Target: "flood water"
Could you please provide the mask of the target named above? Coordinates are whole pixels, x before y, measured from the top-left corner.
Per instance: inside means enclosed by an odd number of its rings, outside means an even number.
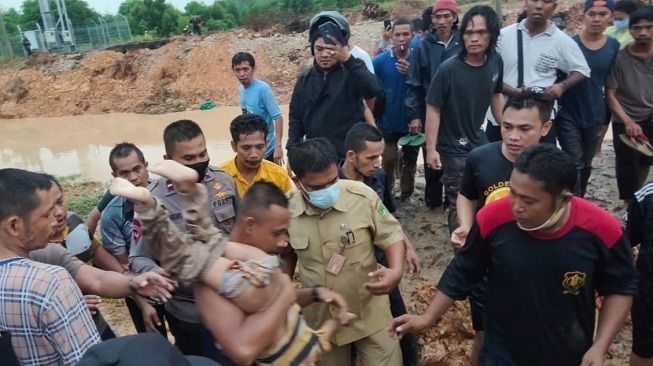
[[[229,123],[241,112],[240,107],[219,107],[208,111],[191,111],[157,115],[148,115],[124,113],[116,113],[59,117],[0,120],[0,168],[12,167],[48,173],[58,176],[80,175],[84,180],[105,181],[111,179],[111,171],[108,162],[109,153],[115,144],[125,141],[134,143],[141,148],[147,160],[151,163],[163,160],[164,150],[162,136],[164,128],[171,122],[182,119],[190,119],[198,123],[204,131],[212,164],[216,165],[234,156],[230,143]],[[288,106],[284,105],[280,107],[284,115],[284,122],[287,131],[287,118]]]

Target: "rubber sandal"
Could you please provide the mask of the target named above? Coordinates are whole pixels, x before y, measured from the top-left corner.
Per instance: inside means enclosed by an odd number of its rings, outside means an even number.
[[[643,135],[639,135],[634,137],[631,137],[626,134],[620,134],[619,137],[622,142],[627,146],[649,157],[653,157],[653,146],[649,143],[647,138]]]

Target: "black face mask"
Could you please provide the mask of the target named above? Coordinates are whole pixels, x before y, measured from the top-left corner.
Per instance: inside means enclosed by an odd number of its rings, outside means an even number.
[[[198,183],[200,183],[204,180],[209,163],[209,160],[208,160],[204,162],[200,162],[193,164],[189,165],[185,165],[185,166],[194,170],[198,173],[199,178]]]

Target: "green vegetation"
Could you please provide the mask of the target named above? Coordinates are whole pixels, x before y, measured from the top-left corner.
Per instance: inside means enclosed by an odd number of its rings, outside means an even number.
[[[60,176],[56,179],[61,183],[68,207],[68,210],[76,213],[82,217],[86,217],[97,204],[99,202],[106,190],[105,186],[101,183],[95,182],[82,181],[81,175],[77,174],[78,175]]]
[[[200,16],[203,21],[202,27],[204,31],[225,30],[243,26],[250,26],[260,28],[276,24],[287,25],[301,16],[305,16],[320,10],[358,8],[361,4],[361,0],[215,0],[210,5],[196,0],[189,2],[182,11],[165,0],[123,0],[117,13],[127,19],[134,37],[144,37],[148,39],[155,37],[167,37],[173,34],[180,34],[192,16]],[[42,23],[37,0],[25,0],[19,9],[4,9],[3,18],[9,35],[17,34],[17,24],[26,29],[34,29],[36,23]],[[66,6],[73,25],[87,24],[102,17],[110,18],[116,15],[102,15],[90,8],[85,0],[66,0]],[[56,5],[52,1],[51,6],[55,20],[58,16]],[[390,2],[390,0],[377,0],[378,3]]]

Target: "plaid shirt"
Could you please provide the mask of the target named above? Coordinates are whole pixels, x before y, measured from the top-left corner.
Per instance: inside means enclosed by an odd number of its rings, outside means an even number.
[[[17,355],[21,365],[74,365],[92,345],[101,341],[81,293],[75,282],[65,269],[36,262],[23,258],[16,257],[0,261],[0,330],[11,332],[13,349]]]

